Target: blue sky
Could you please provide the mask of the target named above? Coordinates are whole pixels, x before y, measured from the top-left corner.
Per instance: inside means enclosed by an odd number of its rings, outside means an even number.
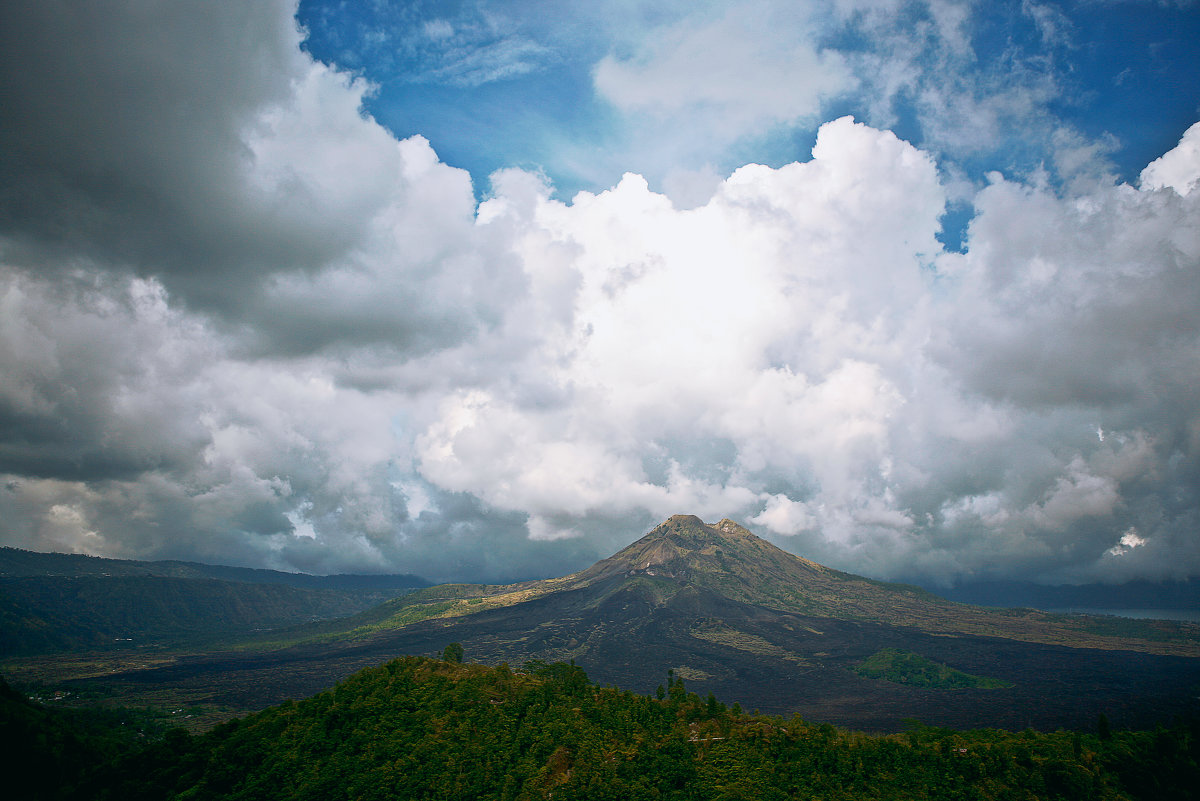
[[[890,92],[873,75],[859,74],[860,83],[823,94],[809,115],[773,124],[748,124],[729,139],[693,149],[653,150],[655,162],[646,164],[635,112],[624,112],[596,89],[593,76],[604,57],[638,51],[663,32],[717,18],[740,4],[623,3],[583,9],[560,3],[502,2],[348,4],[313,0],[301,3],[297,16],[309,34],[304,46],[316,58],[363,76],[377,87],[365,107],[397,136],[424,135],[446,162],[469,169],[481,193],[492,171],[512,166],[545,171],[562,196],[612,185],[626,168],[659,173],[650,185],[658,190],[665,170],[713,168],[726,173],[750,161],[776,166],[807,158],[819,123],[845,113],[871,125],[889,127],[906,140],[937,153],[947,168],[962,168],[973,181],[992,169],[1023,175],[1054,160],[1049,129],[1063,126],[1101,147],[1100,155],[1119,180],[1134,181],[1144,165],[1172,147],[1200,110],[1200,11],[1192,4],[1137,2],[1021,3],[973,3],[961,31],[970,50],[947,57],[945,42],[927,43],[912,67],[920,72]],[[817,4],[803,31],[821,51],[845,54],[853,62],[895,59],[893,37],[914,42],[919,28],[931,24],[933,11],[919,3],[900,3],[884,22],[852,14],[838,18],[831,5]],[[1027,91],[1026,126],[1009,128],[994,140],[951,143],[927,135],[934,110],[918,108],[912,95],[942,82],[983,99],[1005,92]],[[760,45],[786,47],[795,30],[777,29],[780,41]],[[948,61],[957,74],[940,73]]]
[[[673,513],[735,519],[788,550],[847,571],[938,586],[990,577],[1069,582],[1200,577],[1200,322],[1200,6],[1193,2],[905,0],[344,3],[285,0],[50,0],[0,9],[0,545],[131,558],[177,558],[315,572],[412,572],[437,580],[499,581],[561,575],[613,553]]]

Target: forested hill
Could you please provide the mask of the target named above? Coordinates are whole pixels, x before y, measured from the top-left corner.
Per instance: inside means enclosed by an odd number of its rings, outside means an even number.
[[[306,589],[278,584],[255,584],[211,579],[136,575],[128,576],[32,577],[0,578],[0,657],[28,654],[165,645],[244,636],[259,631],[352,614],[400,592]]]
[[[194,642],[200,639],[223,638],[354,614],[428,582],[412,575],[348,575],[318,576],[177,561],[148,562],[110,559],[74,554],[40,553],[0,547],[0,656]]]
[[[1154,732],[1053,733],[943,730],[916,726],[899,735],[869,736],[803,721],[749,715],[688,692],[680,679],[665,675],[660,700],[591,684],[581,669],[569,664],[529,663],[520,671],[408,657],[365,670],[309,700],[285,703],[192,738],[177,730],[164,740],[91,776],[70,797],[130,801],[156,799],[510,799],[763,799],[1184,799],[1200,785],[1200,725],[1182,725]]]

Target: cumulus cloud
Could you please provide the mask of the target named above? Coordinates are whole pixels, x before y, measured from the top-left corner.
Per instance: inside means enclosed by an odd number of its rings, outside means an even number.
[[[526,274],[572,287],[573,327],[560,319],[535,354],[540,393],[508,385],[503,393],[475,390],[451,400],[420,441],[420,470],[433,481],[536,516],[538,536],[579,533],[577,526],[547,527],[544,520],[694,509],[706,515],[736,512],[805,551],[836,562],[850,553],[877,573],[929,572],[953,575],[1037,568],[1051,576],[1071,568],[1086,576],[1141,500],[1161,490],[1165,461],[1193,416],[1183,387],[1196,359],[1196,331],[1186,312],[1195,302],[1195,209],[1175,197],[1114,186],[1065,200],[1044,187],[997,180],[980,194],[966,254],[944,254],[935,239],[946,196],[930,157],[886,133],[843,119],[823,126],[811,161],[774,169],[748,166],[731,176],[705,206],[681,211],[634,175],[600,195],[579,195],[570,206],[541,195],[518,206],[502,196],[484,204],[479,215],[487,227],[512,225]],[[1158,525],[1166,537],[1183,538],[1190,512]],[[1099,418],[1108,441],[1094,436]]]
[[[475,281],[479,259],[455,250],[472,224],[474,201],[468,175],[442,164],[420,137],[399,142],[361,111],[369,85],[304,56],[291,2],[247,3],[220,10],[200,1],[143,8],[136,4],[94,2],[66,9],[52,2],[4,9],[1,74],[7,113],[0,131],[0,232],[13,256],[55,271],[81,255],[99,267],[155,278],[179,301],[218,316],[272,346],[308,350],[367,339],[441,344],[461,337],[488,314],[470,294],[488,283]]]
[[[405,509],[390,466],[406,459],[391,364],[460,341],[495,321],[509,272],[481,252],[473,237],[475,202],[467,173],[445,166],[421,137],[398,142],[361,110],[367,85],[304,56],[290,3],[229,5],[185,3],[159,7],[96,3],[64,10],[51,3],[4,10],[1,84],[8,109],[0,129],[0,167],[7,179],[0,208],[3,316],[0,470],[9,476],[8,497],[24,513],[10,522],[5,539],[26,546],[83,547],[111,555],[188,554],[289,566],[383,566]],[[291,541],[295,530],[316,534],[303,548]]]
[[[935,580],[1017,574],[1051,580],[1195,575],[1200,431],[1192,383],[1200,368],[1200,233],[1193,132],[1144,172],[1139,188],[1098,179],[1067,184],[996,173],[977,193],[962,252],[946,252],[937,237],[953,189],[933,153],[847,116],[822,123],[810,158],[776,167],[748,164],[724,176],[706,170],[703,191],[678,204],[636,173],[565,203],[545,176],[513,168],[496,173],[481,204],[466,173],[443,163],[425,138],[397,140],[361,109],[370,86],[305,56],[288,4],[172,4],[159,10],[162,37],[133,41],[134,7],[90,5],[94,25],[57,25],[53,6],[5,11],[2,95],[23,112],[0,120],[0,167],[6,177],[0,220],[0,537],[6,545],[140,557],[183,557],[311,570],[405,570],[440,579],[508,579],[565,573],[616,550],[671,513],[740,518],[787,548],[838,567],[881,577]],[[738,77],[698,72],[696,84],[673,84],[707,41],[729,41],[731,56],[778,20],[749,5],[670,29],[658,44],[608,58],[596,78],[618,105],[725,110],[735,137],[748,125],[819,113],[821,99],[848,85],[844,65],[804,33],[795,51],[754,51],[759,74],[805,79],[791,94],[743,93]],[[927,6],[939,52],[960,54],[965,11],[950,2]],[[841,1],[830,13],[850,25],[873,25],[875,5]],[[440,42],[456,34],[450,22],[420,30]]]
[[[575,290],[573,319],[532,353],[538,368],[521,372],[540,382],[551,380],[561,396],[551,405],[523,400],[538,394],[507,387],[505,393],[472,391],[454,399],[422,441],[421,470],[458,490],[485,494],[491,502],[540,512],[556,509],[582,514],[646,509],[661,517],[681,507],[709,514],[751,503],[762,492],[759,482],[736,475],[793,469],[800,459],[825,468],[841,493],[852,494],[856,480],[846,475],[848,463],[873,459],[886,435],[886,417],[902,399],[875,357],[903,346],[908,314],[889,307],[890,299],[907,298],[919,307],[921,256],[933,251],[942,195],[932,162],[895,138],[845,119],[824,127],[812,161],[779,171],[748,166],[731,177],[707,206],[681,212],[632,174],[607,193],[577,196],[570,206],[541,196],[530,220],[497,198],[480,209],[489,226],[520,225],[519,245],[526,271],[535,280],[569,270]],[[879,170],[892,190],[869,192],[866,177]],[[713,464],[694,449],[698,441],[721,460]],[[852,272],[855,264],[871,264],[871,274]],[[862,304],[849,304],[846,292],[861,298]]]
[[[1141,186],[1145,189],[1158,189],[1169,187],[1185,197],[1200,184],[1200,122],[1193,125],[1185,132],[1178,145],[1170,151],[1154,161],[1143,170],[1140,177]]]

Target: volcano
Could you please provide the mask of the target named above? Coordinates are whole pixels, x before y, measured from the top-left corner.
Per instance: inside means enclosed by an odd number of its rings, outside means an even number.
[[[596,682],[651,693],[671,675],[693,691],[764,712],[792,714],[868,730],[896,730],[907,719],[958,727],[1089,726],[1101,711],[1117,725],[1148,725],[1197,706],[1194,688],[1200,681],[1200,627],[1188,624],[1052,615],[1032,610],[1000,610],[954,603],[913,586],[881,582],[835,570],[783,551],[729,519],[710,525],[691,515],[670,518],[628,547],[582,571],[559,578],[508,585],[449,584],[422,589],[355,616],[242,645],[236,654],[210,654],[105,680],[174,684],[229,706],[254,708],[318,691],[358,669],[403,654],[440,654],[449,643],[461,643],[468,660],[519,667],[528,660],[575,661]]]

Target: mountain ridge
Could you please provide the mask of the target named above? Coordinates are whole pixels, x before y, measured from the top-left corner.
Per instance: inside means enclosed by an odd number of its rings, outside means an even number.
[[[1116,584],[1039,584],[1028,581],[1000,580],[983,580],[958,583],[941,591],[946,597],[960,602],[993,607],[1031,607],[1041,609],[1059,609],[1070,608],[1128,610],[1135,609],[1177,612],[1195,612],[1200,610],[1200,577],[1184,580],[1155,580],[1139,579]]]
[[[151,576],[171,578],[198,578],[261,584],[282,584],[302,588],[357,590],[395,589],[430,586],[430,582],[414,574],[340,574],[320,575],[176,560],[149,561],[109,558],[90,555],[32,551],[8,546],[0,546],[0,578],[18,578],[49,576]]]
[[[113,559],[77,554],[42,553],[0,546],[0,656],[86,650],[159,647],[249,635],[257,631],[289,627],[315,620],[345,617],[373,607],[412,586],[428,586],[428,582],[413,576],[320,576],[170,560],[153,562]]]

